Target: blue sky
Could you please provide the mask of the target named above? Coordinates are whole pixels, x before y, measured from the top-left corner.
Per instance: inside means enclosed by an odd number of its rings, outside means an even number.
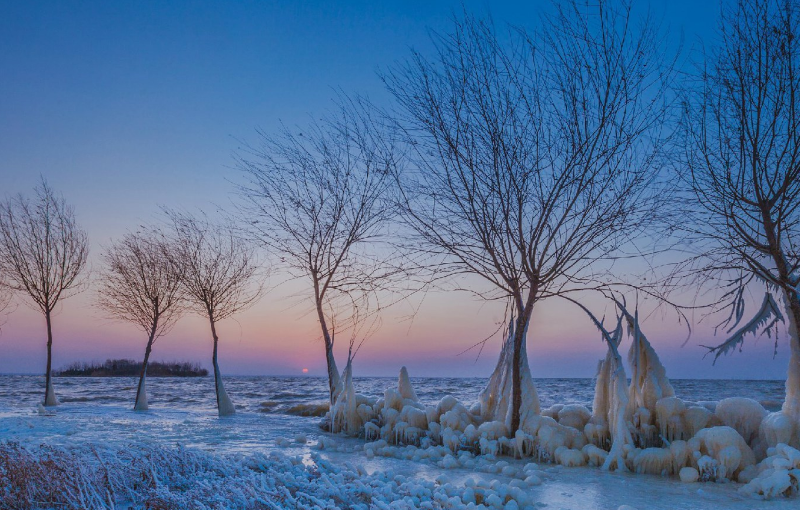
[[[96,266],[100,247],[140,222],[153,220],[160,205],[186,208],[228,206],[237,172],[230,167],[240,140],[253,140],[256,128],[273,131],[280,123],[299,124],[330,107],[336,90],[367,95],[380,104],[389,100],[376,72],[409,56],[409,48],[430,49],[429,30],[446,31],[452,15],[462,10],[461,2],[386,1],[290,2],[21,2],[0,0],[0,196],[31,190],[41,174],[73,204],[92,241],[92,264]],[[388,324],[361,354],[370,367],[361,373],[394,374],[401,361],[420,374],[489,375],[500,343],[488,347],[479,364],[457,353],[495,329],[498,312],[464,296],[432,296],[414,326]],[[220,357],[230,373],[294,373],[304,367],[321,373],[324,362],[315,323],[301,305],[288,309],[283,304],[287,291],[278,290],[226,329]],[[78,359],[102,359],[113,356],[141,356],[141,335],[131,326],[109,322],[94,308],[91,290],[65,303],[56,321],[56,366]],[[569,313],[545,307],[540,314],[546,325],[530,349],[533,367],[534,375],[591,376],[604,349],[589,325],[574,328]],[[784,377],[785,358],[772,359],[769,341],[749,347],[749,356],[730,357],[709,373],[710,361],[701,359],[700,338],[681,350],[685,332],[675,323],[654,326],[658,333],[650,336],[669,365],[682,377],[703,376]],[[44,342],[39,316],[23,305],[17,307],[0,333],[0,371],[38,372],[43,362]],[[712,41],[719,4],[715,0],[653,2],[652,10],[670,29],[665,44],[677,46],[682,34],[686,51],[697,48],[699,41]],[[187,318],[156,346],[155,359],[186,359],[204,361],[208,352],[204,322]],[[498,25],[508,22],[532,28],[549,2],[477,2],[462,4],[470,12],[491,14]],[[433,349],[414,357],[398,346],[398,337],[409,334]],[[553,341],[563,336],[570,342]]]

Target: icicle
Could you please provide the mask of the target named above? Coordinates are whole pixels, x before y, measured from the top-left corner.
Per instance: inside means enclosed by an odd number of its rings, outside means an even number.
[[[656,401],[666,397],[672,397],[676,394],[666,375],[666,371],[657,354],[639,327],[638,308],[636,308],[634,317],[620,304],[621,310],[628,320],[633,330],[633,341],[628,354],[628,359],[632,371],[629,392],[629,402],[628,417],[632,416],[637,408],[644,407],[649,411],[651,416],[655,416]]]

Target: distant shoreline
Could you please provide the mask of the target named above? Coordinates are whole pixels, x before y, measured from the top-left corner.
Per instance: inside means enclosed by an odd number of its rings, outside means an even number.
[[[237,374],[225,373],[224,378],[284,378],[307,379],[326,379],[326,374]],[[674,378],[670,377],[670,381],[724,381],[777,382],[784,383],[786,379],[776,378],[718,378],[700,377],[696,378],[678,377]],[[452,379],[475,380],[479,379],[488,380],[488,376],[411,376],[410,380],[429,379]],[[43,373],[21,372],[0,372],[0,377],[44,377]],[[594,380],[595,376],[566,376],[562,377],[533,377],[534,381],[539,380],[558,380],[587,379]],[[353,380],[378,379],[396,380],[398,376],[382,375],[356,375]],[[153,376],[148,368],[148,377],[172,377],[170,376]],[[95,376],[75,376],[78,377],[105,377],[101,375]],[[60,374],[59,377],[71,377],[73,376]],[[129,376],[139,376],[138,372]]]
[[[71,364],[60,370],[54,371],[54,376],[59,377],[135,377],[140,375],[142,368],[142,363],[134,360],[119,359],[117,360],[107,360],[103,363],[92,362],[94,363],[76,362]],[[147,372],[147,377],[208,377],[208,370],[201,367],[196,363],[184,362],[160,362],[154,361],[148,363]]]

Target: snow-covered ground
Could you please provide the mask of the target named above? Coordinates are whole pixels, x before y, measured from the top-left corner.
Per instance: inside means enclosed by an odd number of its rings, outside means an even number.
[[[284,382],[271,387],[264,379],[232,380],[225,384],[239,408],[234,416],[219,419],[213,406],[213,382],[201,379],[175,381],[151,379],[151,411],[136,413],[130,410],[134,390],[131,379],[56,380],[56,391],[63,402],[51,415],[40,415],[35,405],[40,393],[39,378],[0,378],[0,441],[19,443],[34,458],[70,452],[89,467],[118,462],[134,467],[129,457],[140,451],[139,459],[159,459],[151,471],[159,475],[158,491],[140,487],[141,496],[162,498],[163,508],[178,508],[193,498],[206,498],[211,508],[276,508],[258,500],[275,502],[278,508],[426,508],[469,508],[472,500],[499,508],[617,509],[624,505],[639,509],[765,508],[779,510],[798,507],[798,500],[777,499],[763,502],[740,494],[735,483],[680,483],[676,478],[607,472],[591,467],[570,468],[504,457],[493,458],[462,454],[457,463],[435,449],[424,452],[414,447],[365,447],[365,440],[325,434],[318,429],[319,418],[274,412],[275,407],[288,410],[294,400],[308,405],[321,394],[312,394],[314,384],[300,380],[295,388]],[[117,500],[125,500],[123,488],[139,475],[116,469]],[[760,383],[768,401],[773,390],[780,391],[780,383]],[[188,464],[183,471],[163,467],[170,462]],[[425,385],[415,385],[422,399],[428,394]],[[374,384],[392,386],[393,380],[378,380]],[[86,473],[81,476],[100,476],[98,472]],[[438,382],[439,392],[448,383]],[[700,400],[704,395],[687,395]]]

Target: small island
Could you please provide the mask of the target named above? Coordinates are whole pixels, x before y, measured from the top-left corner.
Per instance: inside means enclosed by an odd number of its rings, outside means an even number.
[[[140,374],[142,367],[142,362],[128,359],[120,359],[114,360],[108,359],[104,363],[94,362],[75,362],[54,373],[54,375],[64,377],[134,377]],[[208,375],[208,370],[196,363],[184,362],[160,362],[154,361],[148,363],[147,377],[204,377]]]

